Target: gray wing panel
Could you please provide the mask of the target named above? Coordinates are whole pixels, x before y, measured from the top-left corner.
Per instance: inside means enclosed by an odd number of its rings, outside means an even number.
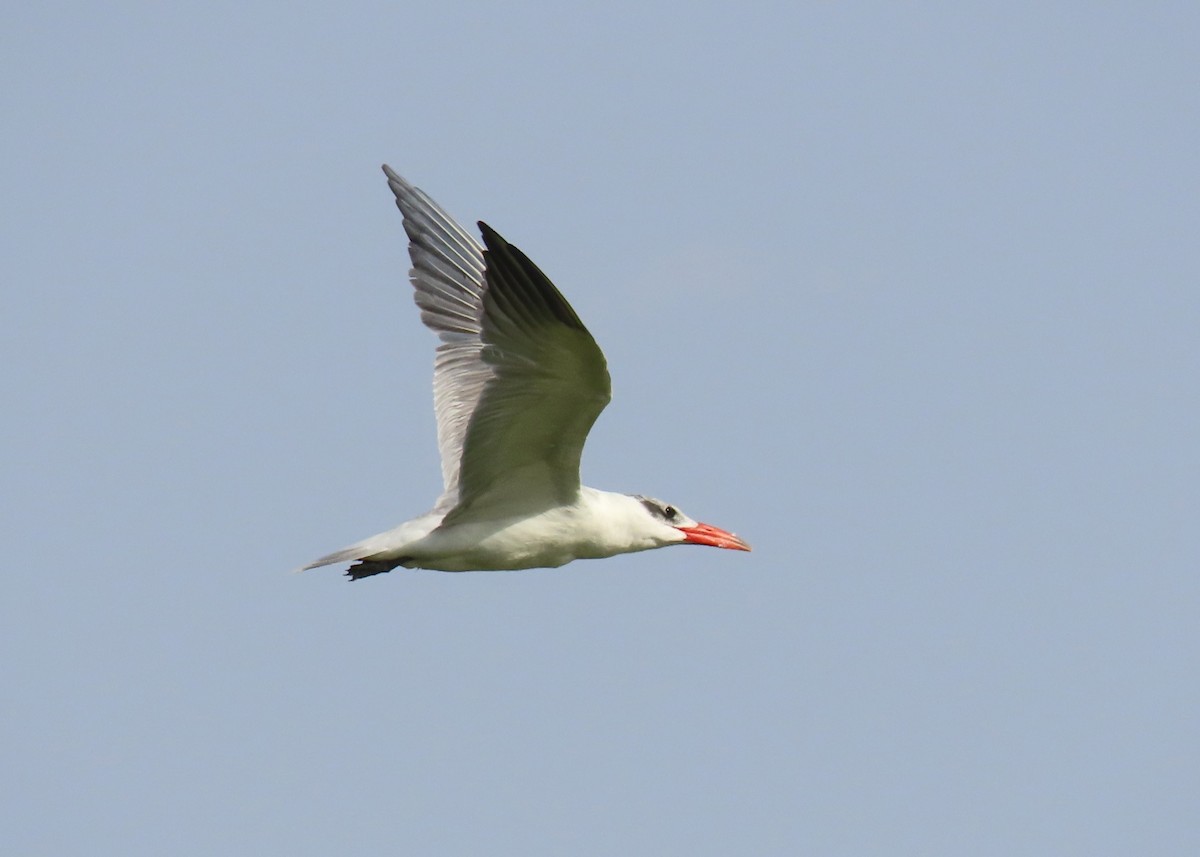
[[[457,504],[461,451],[470,418],[493,372],[481,359],[482,300],[485,289],[484,263],[481,246],[436,203],[385,165],[383,169],[403,217],[413,266],[409,273],[422,321],[441,338],[434,367],[434,400],[444,491],[436,507],[443,510]]]

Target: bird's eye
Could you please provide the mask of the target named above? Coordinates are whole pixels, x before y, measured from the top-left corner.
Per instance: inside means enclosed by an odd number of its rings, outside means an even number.
[[[672,506],[669,505],[664,507],[663,512],[665,518],[669,520],[673,520],[677,515],[677,510]]]

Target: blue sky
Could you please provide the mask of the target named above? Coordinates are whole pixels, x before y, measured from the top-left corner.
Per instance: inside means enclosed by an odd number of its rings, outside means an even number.
[[[401,4],[61,4],[14,11],[0,36],[3,171],[0,389],[5,403],[1,510],[8,575],[0,616],[4,654],[2,849],[8,854],[1068,854],[1195,853],[1197,741],[1199,400],[1200,16],[1190,4],[528,4]],[[615,395],[585,450],[584,479],[599,488],[651,494],[748,538],[755,553],[673,549],[515,574],[395,573],[351,585],[330,569],[292,576],[290,568],[425,510],[440,490],[429,385],[433,343],[410,300],[404,232],[378,164],[388,162],[467,224],[484,218],[554,278],[608,354]]]

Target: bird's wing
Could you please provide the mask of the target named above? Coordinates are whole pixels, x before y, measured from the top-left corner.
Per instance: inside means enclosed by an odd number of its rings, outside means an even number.
[[[494,374],[482,360],[482,298],[485,290],[483,250],[473,238],[447,215],[436,203],[385,165],[383,169],[403,217],[413,266],[409,274],[423,322],[439,336],[434,375],[434,399],[444,490],[436,508],[451,509],[457,502],[461,453],[468,423],[485,385]]]
[[[436,507],[448,511],[447,519],[481,519],[523,513],[571,502],[579,490],[579,460],[588,432],[612,394],[604,355],[571,307],[546,276],[526,256],[481,222],[486,252],[434,202],[385,166],[385,171],[402,213],[414,267],[410,273],[422,319],[441,339],[435,363],[434,396],[445,490]]]

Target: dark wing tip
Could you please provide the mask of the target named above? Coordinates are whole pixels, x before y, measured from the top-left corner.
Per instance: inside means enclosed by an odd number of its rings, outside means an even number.
[[[388,165],[383,163],[382,170],[388,180],[389,185],[398,184],[402,186],[408,185],[408,182]]]
[[[484,238],[486,246],[491,249],[493,245],[507,247],[509,243],[484,221],[477,221],[477,225],[481,232]]]
[[[390,571],[411,558],[402,557],[395,560],[376,561],[365,559],[358,561],[347,569],[345,574],[352,582],[366,577]]]
[[[586,328],[566,299],[550,280],[520,249],[509,243],[485,222],[477,221],[484,240],[485,248],[485,265],[491,290],[496,284],[504,283],[503,288],[532,309],[542,309],[548,311],[558,321],[566,326],[586,332]]]

